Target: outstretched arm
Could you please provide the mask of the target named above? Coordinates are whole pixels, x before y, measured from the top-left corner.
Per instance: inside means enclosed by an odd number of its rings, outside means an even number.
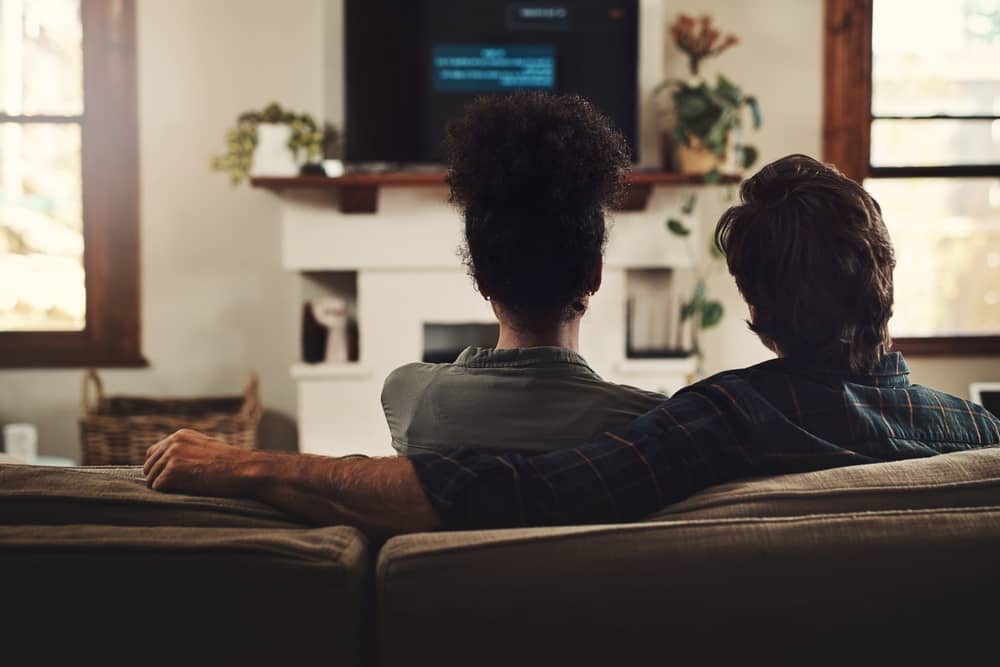
[[[336,458],[239,450],[194,431],[180,431],[150,448],[145,469],[149,486],[160,491],[254,498],[292,514],[318,524],[349,523],[370,532],[385,534],[461,528],[465,529],[633,521],[711,485],[753,475],[829,467],[829,450],[777,452],[771,460],[764,449],[752,446],[751,415],[723,385],[711,384],[682,392],[624,427],[603,434],[581,447],[533,455],[513,453],[495,454],[471,448],[416,453],[406,458]],[[871,461],[842,449],[839,465]],[[781,432],[775,430],[776,442],[782,442]]]
[[[276,507],[293,516],[318,524],[350,524],[371,532],[385,535],[433,530],[439,527],[439,521],[426,497],[410,462],[404,458],[339,458],[241,450],[192,430],[181,430],[151,447],[144,468],[148,486],[159,491],[255,499]]]

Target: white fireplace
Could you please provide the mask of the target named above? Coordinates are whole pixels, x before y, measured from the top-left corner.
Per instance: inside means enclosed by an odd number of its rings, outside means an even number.
[[[382,414],[380,396],[383,380],[394,367],[424,358],[426,325],[496,323],[490,307],[474,289],[457,253],[461,238],[461,222],[443,187],[403,187],[382,188],[376,214],[340,213],[333,192],[292,191],[282,196],[282,255],[285,268],[312,277],[310,291],[332,291],[354,303],[358,326],[360,359],[356,362],[335,364],[294,364],[291,371],[298,385],[298,410],[301,452],[332,455],[360,452],[371,455],[391,455],[389,433]],[[673,393],[687,382],[695,364],[689,359],[629,359],[626,355],[626,303],[632,290],[643,287],[648,294],[650,277],[674,275],[663,269],[684,270],[692,262],[687,248],[664,230],[664,219],[676,214],[688,192],[686,188],[655,188],[645,210],[612,213],[602,288],[593,298],[582,327],[580,351],[598,373],[612,381]],[[674,306],[669,285],[663,285],[662,296],[663,318],[670,319]]]

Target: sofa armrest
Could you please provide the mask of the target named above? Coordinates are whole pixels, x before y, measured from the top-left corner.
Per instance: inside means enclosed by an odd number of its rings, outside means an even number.
[[[255,665],[318,666],[367,664],[363,657],[369,653],[365,605],[370,560],[365,538],[353,528],[339,527],[305,530],[83,525],[79,526],[0,526],[0,589],[3,593],[3,662],[12,665],[100,664],[105,665]]]

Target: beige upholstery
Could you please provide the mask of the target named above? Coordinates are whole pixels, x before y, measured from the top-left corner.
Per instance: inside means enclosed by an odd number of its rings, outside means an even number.
[[[158,493],[147,488],[141,467],[101,467],[59,468],[19,465],[0,465],[0,525],[63,524],[103,524],[149,526],[161,525],[266,528],[296,528],[301,526],[269,506],[249,500],[213,498]]]
[[[362,596],[368,561],[364,540],[353,528],[341,527],[310,530],[89,526],[0,526],[0,587],[6,619],[3,631],[2,662],[11,665],[250,665],[321,666],[362,664],[363,637]]]
[[[378,590],[380,666],[432,664],[438,667],[465,665],[730,665],[989,664],[996,659],[995,607],[1000,596],[1000,507],[959,510],[898,511],[851,515],[672,522],[599,527],[430,535],[394,539],[382,550],[378,571]]]
[[[160,494],[147,489],[139,468],[57,469],[0,465],[0,665],[210,665],[355,666],[369,663],[371,619],[367,609],[371,558],[364,535],[351,527],[312,529],[296,524],[271,508],[254,502]]]
[[[738,482],[706,491],[636,524],[413,535],[391,539],[382,549],[375,578],[367,573],[371,556],[364,537],[351,527],[307,529],[268,507],[255,502],[157,494],[147,490],[138,468],[64,469],[0,466],[0,592],[2,596],[2,664],[215,665],[360,665],[449,665],[852,664],[992,664],[996,658],[995,607],[1000,595],[1000,448],[908,461]]]
[[[912,460],[847,467],[734,482],[710,488],[652,515],[648,520],[795,516],[897,509],[922,509],[1000,505],[1000,446]]]
[[[566,664],[574,665],[721,664],[843,665],[848,664],[985,664],[996,660],[995,608],[1000,595],[1000,452],[993,450],[736,483],[705,492],[660,514],[661,520],[629,525],[426,534],[393,538],[380,552],[377,574],[379,664],[385,667],[416,664],[453,665]]]

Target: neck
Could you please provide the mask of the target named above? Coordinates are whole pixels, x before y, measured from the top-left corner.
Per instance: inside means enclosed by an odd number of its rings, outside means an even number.
[[[578,352],[580,317],[571,321],[561,323],[549,329],[540,331],[522,331],[514,329],[510,324],[502,320],[500,322],[500,334],[496,349],[507,349],[549,346],[566,348]]]

